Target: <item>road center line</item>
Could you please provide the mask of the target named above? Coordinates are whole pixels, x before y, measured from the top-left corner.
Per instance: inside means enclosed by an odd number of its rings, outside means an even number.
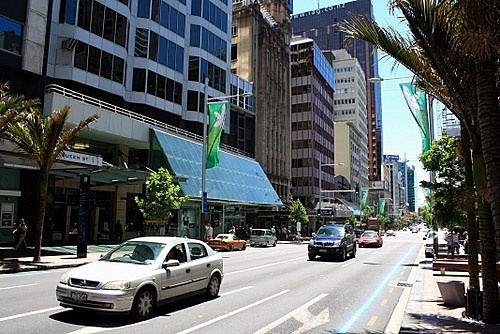
[[[302,259],[306,259],[305,258],[304,256],[300,257],[299,257],[291,259],[278,262],[276,262],[260,266],[249,268],[243,269],[241,270],[228,273],[224,273],[224,276],[228,276],[230,275],[237,274],[250,271],[256,270],[273,266],[281,264],[298,260]]]
[[[7,317],[1,318],[0,317],[0,322],[11,320],[27,316],[29,316],[42,313],[55,311],[58,310],[63,310],[64,308],[59,306],[57,307],[56,307],[45,309],[29,312],[15,315]]]
[[[8,287],[0,288],[0,290],[4,290],[11,289],[27,287],[32,286],[39,285],[36,283],[32,283],[34,284],[29,284],[13,286]]]
[[[263,299],[239,309],[233,310],[235,311],[230,312],[206,322],[190,328],[176,334],[186,334],[200,329],[214,323],[239,313],[270,300],[286,293],[290,291],[291,290],[284,290],[280,292]]]

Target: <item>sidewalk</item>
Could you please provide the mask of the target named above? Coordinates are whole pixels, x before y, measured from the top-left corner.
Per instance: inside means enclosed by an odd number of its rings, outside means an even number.
[[[386,330],[387,334],[442,333],[500,333],[500,324],[494,325],[487,325],[478,321],[461,317],[465,307],[451,307],[444,305],[436,281],[464,281],[466,290],[468,286],[468,273],[447,270],[446,275],[441,276],[439,271],[432,271],[432,259],[426,259],[421,252],[416,261],[407,282],[411,287],[405,288],[399,302],[396,307]],[[32,263],[33,249],[16,250],[12,247],[0,247],[0,274],[74,267],[97,260],[101,256],[116,245],[88,245],[87,258],[77,258],[76,246],[42,247],[42,262]]]
[[[440,275],[440,271],[434,271],[432,267],[432,259],[424,258],[422,252],[416,262],[408,281],[412,286],[405,299],[405,294],[401,297],[404,310],[404,314],[400,320],[399,331],[400,334],[425,333],[500,333],[500,324],[492,325],[487,325],[479,321],[462,317],[462,312],[465,311],[465,307],[455,307],[445,305],[441,296],[437,283],[439,281],[463,281],[466,291],[469,281],[468,273],[450,270],[446,270],[446,275]],[[397,329],[391,333],[398,333]]]

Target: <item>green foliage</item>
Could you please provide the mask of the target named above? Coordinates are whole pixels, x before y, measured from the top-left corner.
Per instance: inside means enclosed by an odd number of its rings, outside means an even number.
[[[352,226],[356,226],[357,222],[355,215],[352,212],[348,218],[347,218],[346,222],[352,225]]]
[[[165,221],[173,217],[171,211],[180,207],[188,198],[187,196],[180,196],[181,192],[181,187],[177,184],[173,183],[171,176],[167,169],[159,168],[157,172],[152,172],[149,178],[146,182],[147,194],[145,198],[135,197],[135,200],[140,210],[143,214],[144,218],[161,221]]]
[[[298,223],[296,222],[299,221],[302,223],[307,223],[309,222],[309,218],[307,214],[307,212],[305,208],[300,201],[301,200],[297,200],[292,203],[290,210],[289,218],[292,224]]]
[[[380,224],[380,228],[384,229],[390,222],[390,219],[388,215],[386,214],[379,215],[381,214],[377,215],[377,219],[379,220]]]
[[[420,181],[421,186],[431,190],[431,197],[428,199],[430,204],[429,213],[425,213],[430,215],[439,226],[446,227],[451,227],[458,226],[465,227],[466,223],[466,219],[463,202],[464,190],[464,167],[463,159],[457,156],[455,148],[456,146],[456,139],[452,137],[442,137],[440,140],[434,141],[430,149],[426,152],[421,154],[419,158],[423,165],[424,169],[436,172],[436,182]]]
[[[374,209],[369,206],[367,206],[363,209],[362,216],[362,222],[366,223],[367,222],[369,218],[373,217],[374,213]]]

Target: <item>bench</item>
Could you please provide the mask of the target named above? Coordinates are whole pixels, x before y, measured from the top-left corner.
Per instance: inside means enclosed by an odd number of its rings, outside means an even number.
[[[433,262],[432,267],[440,269],[440,273],[441,275],[445,275],[446,269],[451,269],[459,271],[468,271],[469,267],[468,262],[467,260],[457,259],[434,259]],[[479,261],[479,270],[481,270],[481,264]]]
[[[438,253],[436,256],[437,259],[458,259],[467,260],[468,258],[468,254],[455,254],[453,258],[451,255],[452,254],[444,253]]]

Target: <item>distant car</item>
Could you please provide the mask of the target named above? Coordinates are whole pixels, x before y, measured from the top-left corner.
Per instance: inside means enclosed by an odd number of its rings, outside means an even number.
[[[324,225],[319,228],[316,234],[314,234],[308,245],[308,258],[312,261],[318,256],[322,257],[333,256],[338,256],[343,262],[349,254],[354,258],[356,255],[356,238],[354,230],[350,224],[334,224],[332,225]]]
[[[430,257],[434,257],[435,254],[434,249],[434,238],[437,237],[438,245],[438,253],[447,253],[448,251],[448,247],[445,235],[444,233],[439,233],[435,231],[429,231],[426,236],[423,237],[423,240],[425,240],[425,256],[429,258]]]
[[[253,229],[250,235],[250,245],[251,247],[258,246],[271,246],[275,247],[277,244],[277,239],[270,229]]]
[[[394,236],[396,235],[394,230],[392,229],[390,229],[386,231],[386,236]]]
[[[411,228],[411,232],[414,233],[418,233],[419,231],[419,229],[415,226]]]
[[[225,250],[229,251],[238,250],[246,250],[246,240],[240,239],[234,234],[218,234],[215,238],[208,241],[207,244],[215,250]]]
[[[162,304],[198,293],[205,294],[210,299],[218,296],[223,276],[223,257],[203,242],[195,239],[172,237],[142,237],[129,240],[107,253],[99,260],[79,267],[64,273],[61,277],[56,289],[56,295],[60,305],[64,307],[89,311],[115,313],[130,313],[138,320],[143,320],[152,316],[156,307]]]
[[[377,231],[367,230],[362,234],[358,240],[358,243],[359,247],[372,246],[378,247],[382,247],[383,246],[383,242],[382,238]]]

